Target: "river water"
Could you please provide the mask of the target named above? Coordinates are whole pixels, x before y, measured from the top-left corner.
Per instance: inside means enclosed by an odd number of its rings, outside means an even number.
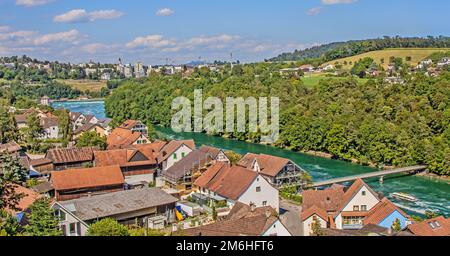
[[[269,154],[290,159],[309,172],[315,181],[323,180],[357,174],[376,170],[372,168],[358,165],[343,161],[322,158],[264,145],[249,143],[241,141],[230,140],[219,137],[196,133],[174,133],[171,129],[156,127],[157,132],[166,137],[173,139],[194,139],[197,145],[209,145],[243,154],[248,152]],[[425,177],[398,175],[392,175],[385,178],[384,183],[380,184],[377,178],[365,180],[376,192],[381,192],[391,200],[400,206],[408,213],[418,215],[428,209],[437,211],[441,214],[448,216],[450,215],[450,184],[444,181],[440,181]],[[86,102],[56,102],[51,105],[57,108],[65,108],[77,112],[81,112],[87,114],[93,114],[99,118],[105,117],[104,101],[88,101]],[[394,192],[403,192],[414,195],[420,200],[414,203],[398,200],[389,195]]]

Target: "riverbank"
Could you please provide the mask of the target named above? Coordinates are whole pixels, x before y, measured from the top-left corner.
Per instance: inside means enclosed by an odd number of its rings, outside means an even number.
[[[61,99],[51,100],[52,103],[56,103],[71,102],[104,102],[104,98],[98,98],[86,99],[82,98],[84,99]]]

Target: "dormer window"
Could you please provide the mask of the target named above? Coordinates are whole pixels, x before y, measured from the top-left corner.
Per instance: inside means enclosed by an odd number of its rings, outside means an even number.
[[[362,196],[366,196],[366,191],[362,191]]]

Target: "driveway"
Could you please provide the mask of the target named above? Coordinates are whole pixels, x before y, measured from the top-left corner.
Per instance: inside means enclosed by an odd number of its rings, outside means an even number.
[[[302,207],[280,198],[280,219],[281,221],[286,227],[291,234],[295,236],[301,236],[303,232],[302,231],[302,222],[300,218],[300,214]]]

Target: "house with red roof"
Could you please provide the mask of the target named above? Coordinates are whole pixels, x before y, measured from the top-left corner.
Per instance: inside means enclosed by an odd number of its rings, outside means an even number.
[[[304,170],[295,163],[289,159],[275,156],[271,155],[247,153],[237,164],[241,166],[259,173],[265,178],[273,185],[278,188],[289,186],[295,186],[300,188],[301,186],[305,185],[307,181],[305,179],[306,171]]]
[[[131,129],[127,129],[121,128],[120,127],[115,129],[108,135],[107,140],[107,149],[114,149],[127,148],[133,145],[146,144],[151,142],[145,134],[140,132],[129,130]]]
[[[279,210],[279,194],[277,189],[275,188],[265,179],[258,173],[240,166],[234,166],[230,165],[226,162],[217,162],[206,170],[200,177],[195,180],[194,185],[197,192],[190,195],[195,197],[199,194],[209,199],[208,202],[216,202],[225,201],[227,205],[231,208],[237,201],[248,205],[252,205],[257,207],[270,206],[278,212]]]
[[[450,236],[450,218],[446,218],[442,216],[437,217],[412,224],[411,224],[407,226],[407,231],[417,236]]]
[[[374,191],[361,179],[357,179],[348,189],[336,184],[325,190],[308,190],[303,192],[303,202],[301,215],[301,219],[303,223],[303,234],[306,236],[313,235],[312,226],[314,222],[319,223],[322,228],[326,229],[349,230],[358,230],[368,225],[376,225],[385,228],[390,229],[395,221],[399,220],[402,230],[409,224],[409,216],[386,198],[382,198]]]
[[[171,167],[177,162],[186,156],[190,153],[195,150],[195,144],[194,140],[172,140],[165,145],[161,150],[157,158],[158,162],[160,165],[161,170],[165,171]]]
[[[125,182],[120,166],[109,166],[105,167],[99,167],[80,169],[57,171],[51,172],[51,176],[50,181],[55,191],[55,197],[57,201],[62,201],[69,200],[92,195],[101,194],[119,191],[124,189]]]
[[[148,127],[140,121],[138,120],[127,120],[123,122],[119,127],[120,128],[132,131],[133,132],[139,132],[145,135],[149,134],[148,133]]]

